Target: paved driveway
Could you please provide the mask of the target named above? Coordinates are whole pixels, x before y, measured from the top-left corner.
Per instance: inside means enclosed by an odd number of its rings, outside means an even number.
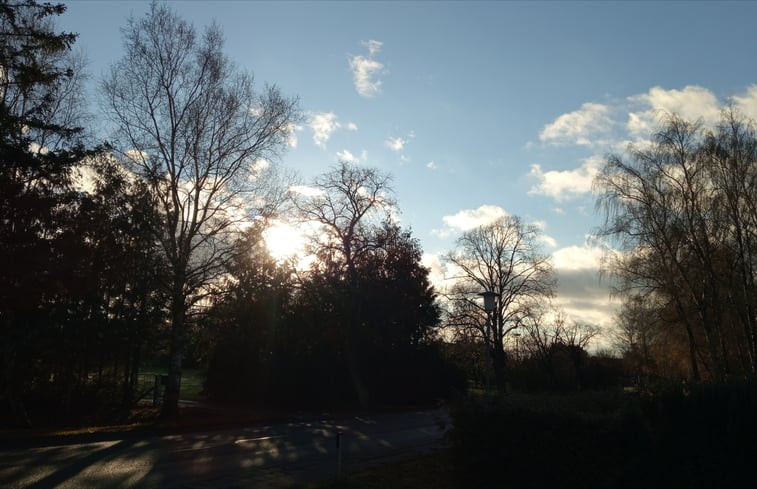
[[[449,424],[448,416],[442,410],[432,410],[359,416],[353,415],[333,419],[329,417],[278,423],[265,426],[232,428],[159,436],[131,433],[116,438],[89,440],[63,438],[0,451],[0,487],[61,487],[65,488],[106,487],[180,487],[184,488],[227,487],[285,487],[297,481],[327,478],[336,474],[338,464],[337,433],[341,432],[342,468],[346,471],[364,464],[378,462],[428,450],[439,445]]]

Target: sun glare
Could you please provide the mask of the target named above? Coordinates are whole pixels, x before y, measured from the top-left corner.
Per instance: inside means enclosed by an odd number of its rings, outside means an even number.
[[[292,258],[302,259],[304,252],[305,236],[296,228],[286,223],[281,222],[277,222],[267,229],[263,234],[268,249],[272,257],[279,262]]]

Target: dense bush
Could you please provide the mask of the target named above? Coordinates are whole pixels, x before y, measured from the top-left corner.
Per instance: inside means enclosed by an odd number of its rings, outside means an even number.
[[[696,488],[753,486],[757,472],[751,464],[757,454],[757,423],[754,418],[757,407],[757,390],[754,384],[706,385],[647,397],[607,393],[592,393],[511,397],[468,401],[455,410],[452,438],[461,486],[480,487],[573,487],[590,488],[613,487],[683,487]]]

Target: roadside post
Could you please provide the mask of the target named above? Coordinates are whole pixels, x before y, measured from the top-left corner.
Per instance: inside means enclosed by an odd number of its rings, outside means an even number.
[[[336,438],[337,458],[338,456],[337,465],[337,478],[341,478],[342,456],[342,441],[343,431],[337,431]]]

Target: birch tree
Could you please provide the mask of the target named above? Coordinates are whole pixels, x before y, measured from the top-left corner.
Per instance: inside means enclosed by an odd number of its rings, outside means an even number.
[[[184,338],[187,321],[234,253],[233,237],[244,222],[266,216],[277,201],[270,163],[286,148],[290,129],[297,118],[296,100],[284,98],[277,88],[267,86],[260,93],[253,89],[253,76],[236,68],[223,53],[223,36],[218,26],[212,25],[200,32],[165,5],[153,3],[143,18],[130,18],[123,32],[124,55],[112,67],[102,86],[105,110],[116,128],[116,146],[127,166],[148,183],[153,201],[163,219],[155,232],[171,270],[164,284],[171,297],[169,306],[171,319],[169,378],[163,412],[169,415],[177,412]]]

